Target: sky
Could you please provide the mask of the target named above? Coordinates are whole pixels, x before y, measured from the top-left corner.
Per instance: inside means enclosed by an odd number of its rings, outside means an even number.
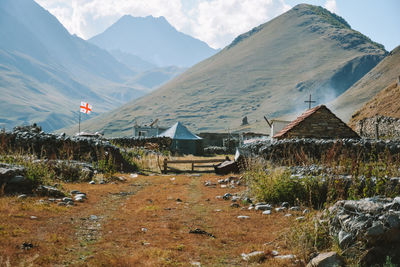
[[[127,14],[138,17],[142,17],[151,15],[155,17],[163,16],[178,30],[206,42],[213,48],[222,48],[229,44],[235,37],[261,24],[266,22],[283,13],[299,3],[307,3],[322,6],[342,17],[356,30],[366,35],[376,42],[383,44],[388,52],[400,44],[400,0],[394,0],[265,0],[34,0],[39,4],[57,17],[60,22],[66,27],[71,34],[75,34],[84,39],[88,39],[102,32],[118,20],[122,16]]]

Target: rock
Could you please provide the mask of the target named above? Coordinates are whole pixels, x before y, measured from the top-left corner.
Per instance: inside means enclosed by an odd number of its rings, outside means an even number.
[[[103,180],[100,180],[99,183],[100,184],[104,184],[107,183]]]
[[[241,255],[243,260],[248,262],[249,263],[259,263],[263,261],[264,261],[266,256],[264,251],[255,251],[247,254],[243,253]]]
[[[279,255],[274,257],[274,259],[286,260],[291,259],[295,259],[295,256],[291,254],[287,254],[289,255]]]
[[[310,211],[309,209],[304,209],[303,212],[303,214],[307,214],[311,212]]]
[[[264,215],[270,215],[271,214],[271,210],[266,210],[261,213]]]
[[[364,234],[368,237],[376,237],[382,235],[384,232],[384,227],[383,223],[379,221],[375,221],[371,227],[367,229],[366,233]]]
[[[240,197],[238,196],[232,196],[232,200],[231,198],[232,202],[234,202],[241,200],[240,199]]]
[[[142,227],[144,228],[141,228],[142,233],[143,232],[147,232],[148,230],[149,229]]]
[[[84,202],[84,199],[81,197],[74,197],[74,201],[79,202]]]
[[[224,197],[220,196],[216,196],[216,199],[222,199]]]
[[[176,202],[184,202],[179,198],[178,199],[177,197]]]
[[[58,197],[63,197],[66,195],[58,189],[54,187],[41,185],[36,189],[36,193],[39,195],[43,196]]]
[[[285,208],[289,208],[289,203],[287,202],[283,202],[281,205],[281,207]]]
[[[292,217],[292,214],[288,213],[289,214],[285,214],[285,217]]]
[[[19,199],[26,199],[27,197],[27,195],[26,194],[22,194],[17,197]]]
[[[344,266],[344,262],[342,258],[335,252],[325,252],[327,253],[322,253],[312,259],[307,265],[307,267],[321,267]]]
[[[338,237],[339,241],[339,246],[342,248],[347,248],[352,241],[352,239],[353,239],[351,234],[343,230],[342,229],[339,233]]]
[[[38,218],[35,216],[30,216],[30,219],[35,220]]]
[[[275,211],[278,212],[284,212],[285,210],[285,208],[281,207],[277,208],[275,208]]]
[[[389,214],[386,219],[387,223],[388,223],[390,228],[399,228],[400,226],[400,220],[399,215],[391,214]]]
[[[93,221],[98,220],[98,217],[95,215],[90,215],[89,219]]]
[[[61,206],[65,206],[68,204],[64,202],[60,202],[56,205]]]
[[[241,215],[236,217],[239,219],[248,219],[251,217],[247,216]]]
[[[92,180],[92,181],[89,182],[89,184],[96,184],[96,182]]]
[[[255,210],[259,210],[264,211],[273,209],[272,208],[272,206],[268,204],[264,204],[262,205],[255,205]]]
[[[300,207],[298,206],[294,206],[289,209],[291,211],[300,211]]]
[[[77,194],[73,197],[78,198],[87,199],[87,197],[85,193],[80,193],[78,194]]]
[[[297,217],[296,220],[297,221],[304,221],[305,219],[305,217],[303,216],[299,216],[301,217]]]
[[[201,267],[201,263],[199,262],[191,262],[191,264],[190,262],[191,266],[196,266]]]
[[[131,173],[130,176],[132,178],[137,178],[138,176],[139,175],[135,173]]]
[[[68,197],[64,197],[62,200],[62,201],[67,203],[68,202],[73,201],[73,199]]]
[[[232,208],[238,208],[241,206],[237,203],[233,203],[229,206]]]
[[[232,196],[232,194],[228,193],[224,194],[224,196],[222,198],[225,200],[229,200]]]
[[[82,193],[78,190],[74,190],[70,191],[71,196],[72,195],[76,194],[80,194]]]

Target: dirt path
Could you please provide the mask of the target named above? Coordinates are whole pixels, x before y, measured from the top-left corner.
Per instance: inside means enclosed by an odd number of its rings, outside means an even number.
[[[0,250],[0,266],[8,261],[14,264],[22,263],[26,265],[32,265],[89,266],[188,266],[199,263],[203,266],[246,266],[246,262],[242,260],[241,253],[247,253],[257,250],[267,251],[278,250],[280,254],[289,254],[282,236],[294,219],[278,213],[263,215],[259,212],[248,210],[246,205],[239,201],[240,208],[231,207],[232,201],[215,198],[229,192],[233,194],[244,190],[244,186],[233,188],[222,188],[218,185],[214,186],[204,186],[204,182],[209,180],[215,183],[222,178],[213,175],[191,176],[186,175],[170,176],[140,176],[136,178],[129,178],[126,174],[127,182],[118,184],[95,185],[81,184],[64,184],[67,190],[77,189],[88,194],[88,201],[70,208],[51,206],[46,209],[35,204],[39,200],[31,197],[22,202],[14,198],[0,198],[1,215],[0,220]],[[263,266],[287,266],[290,262],[277,261],[271,258],[264,261]],[[29,250],[24,250],[16,246],[29,241],[35,246]],[[249,219],[237,219],[239,215],[249,216]],[[37,219],[29,219],[33,214]]]

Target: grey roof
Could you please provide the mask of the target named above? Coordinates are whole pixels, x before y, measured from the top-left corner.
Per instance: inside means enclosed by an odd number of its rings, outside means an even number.
[[[172,139],[183,140],[198,140],[202,139],[202,138],[194,134],[187,129],[184,125],[179,122],[178,122],[165,131],[160,134],[159,137],[168,137]]]

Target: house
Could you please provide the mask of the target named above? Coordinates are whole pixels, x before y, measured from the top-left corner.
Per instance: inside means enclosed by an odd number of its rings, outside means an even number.
[[[278,133],[287,126],[290,122],[291,121],[280,120],[274,119],[273,121],[272,119],[270,126],[271,124],[271,131],[270,136],[272,137]]]
[[[279,132],[273,136],[273,139],[305,138],[331,139],[342,138],[360,138],[359,135],[333,113],[324,105],[320,105],[306,111],[293,121],[291,122]]]
[[[203,142],[202,138],[194,134],[187,129],[184,125],[178,122],[159,135],[159,137],[168,137],[172,139],[171,147],[171,151],[177,153],[182,154],[203,155]]]
[[[133,135],[134,137],[145,138],[156,137],[161,133],[167,129],[165,128],[159,127],[158,124],[158,119],[157,119],[149,125],[147,126],[148,125],[141,126],[136,124],[134,127],[133,131]]]

